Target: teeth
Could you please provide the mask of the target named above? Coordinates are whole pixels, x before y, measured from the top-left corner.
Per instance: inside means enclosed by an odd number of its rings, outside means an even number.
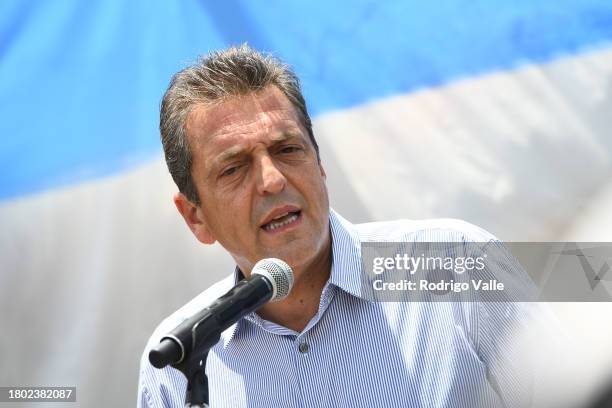
[[[284,221],[280,222],[272,222],[266,225],[265,225],[264,229],[268,231],[272,231],[283,226],[284,226],[297,220],[298,216],[297,214],[293,214],[288,218]],[[286,213],[284,216],[290,213]]]

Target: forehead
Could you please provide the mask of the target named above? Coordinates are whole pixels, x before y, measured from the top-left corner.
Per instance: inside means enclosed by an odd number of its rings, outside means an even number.
[[[186,130],[190,145],[195,151],[199,147],[210,144],[211,141],[220,142],[232,136],[240,136],[257,135],[271,131],[301,130],[301,124],[295,108],[285,95],[277,87],[271,86],[259,92],[233,97],[211,106],[200,105],[195,107],[187,117]]]

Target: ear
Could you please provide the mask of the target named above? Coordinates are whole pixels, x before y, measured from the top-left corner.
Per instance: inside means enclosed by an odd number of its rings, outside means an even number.
[[[183,193],[178,193],[174,196],[173,200],[177,209],[184,219],[186,223],[192,232],[199,241],[205,244],[212,244],[216,242],[216,240],[208,227],[201,207],[191,202]]]

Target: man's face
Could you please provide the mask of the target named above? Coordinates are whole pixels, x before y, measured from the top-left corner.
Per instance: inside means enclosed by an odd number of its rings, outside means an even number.
[[[230,252],[240,267],[248,274],[255,262],[267,257],[275,257],[285,260],[293,269],[306,267],[316,261],[330,245],[328,218],[328,199],[324,171],[319,163],[313,146],[295,108],[278,88],[271,86],[257,93],[233,98],[214,106],[195,108],[187,118],[187,132],[192,154],[192,175],[202,205],[195,209],[199,225],[190,226],[200,241],[208,243],[217,241]]]

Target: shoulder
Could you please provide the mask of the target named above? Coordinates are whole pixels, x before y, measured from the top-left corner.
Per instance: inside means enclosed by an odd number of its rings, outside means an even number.
[[[493,234],[480,227],[462,220],[449,218],[441,218],[439,219],[428,219],[418,220],[404,219],[380,222],[373,222],[353,225],[358,233],[362,241],[427,241],[436,242],[440,241],[461,242],[480,242],[499,241]]]
[[[159,343],[162,337],[197,312],[206,307],[230,289],[234,283],[234,274],[214,284],[162,321],[156,328],[148,340],[140,361],[138,407],[182,406],[186,384],[184,377],[179,371],[169,366],[163,369],[156,369],[149,363],[148,354],[152,347]]]

